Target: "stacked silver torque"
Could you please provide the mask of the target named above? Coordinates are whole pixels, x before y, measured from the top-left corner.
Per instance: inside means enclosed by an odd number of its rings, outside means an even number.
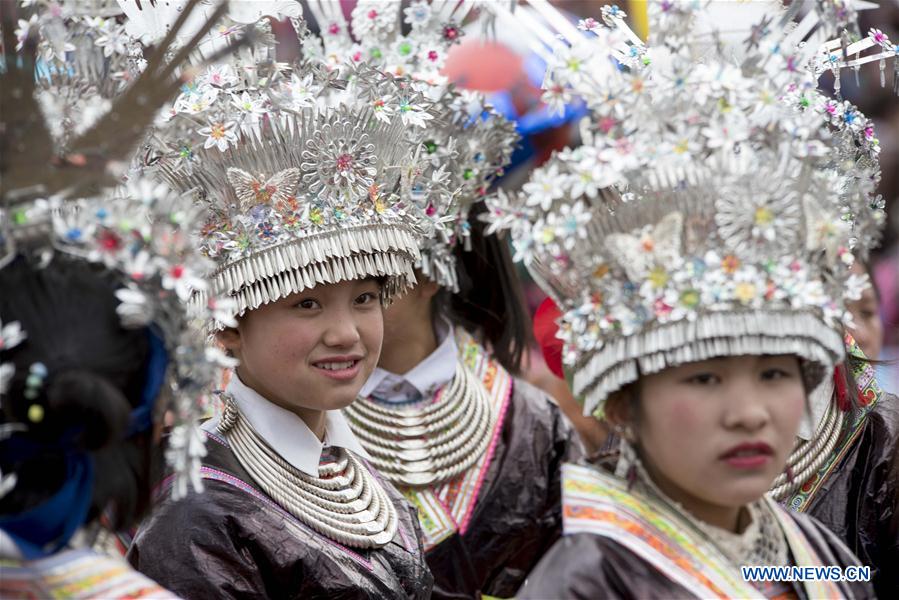
[[[788,501],[793,494],[820,469],[830,456],[833,450],[843,433],[844,414],[835,403],[831,401],[827,412],[822,419],[814,436],[811,440],[800,440],[795,447],[788,458],[787,465],[790,475],[785,471],[778,476],[772,484],[770,493],[773,498],[780,502]]]
[[[371,457],[373,465],[388,479],[395,484],[408,487],[421,487],[442,483],[462,473],[475,464],[488,448],[494,419],[488,394],[483,384],[466,366],[459,362],[453,379],[433,399],[429,398],[410,406],[392,407],[368,398],[359,398],[344,410],[352,430]]]
[[[250,474],[255,482],[280,506],[315,531],[343,545],[356,548],[376,548],[385,546],[393,539],[397,531],[397,515],[395,507],[380,484],[360,460],[340,447],[336,462],[320,465],[318,477],[307,475],[289,464],[264,441],[241,414],[233,398],[225,397],[226,404],[218,429],[225,436],[236,458]]]

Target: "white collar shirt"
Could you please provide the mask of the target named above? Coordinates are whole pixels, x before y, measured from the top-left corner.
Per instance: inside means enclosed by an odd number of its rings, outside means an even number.
[[[299,416],[267,400],[254,390],[245,385],[235,372],[226,389],[227,393],[233,397],[242,415],[259,435],[287,462],[305,474],[318,477],[318,470],[323,450],[328,447],[341,447],[368,459],[368,455],[350,429],[346,419],[339,410],[325,411],[325,439],[321,441]]]
[[[360,395],[364,397],[373,397],[382,401],[398,404],[416,401],[425,398],[433,397],[436,392],[454,378],[458,357],[458,352],[453,325],[445,320],[439,320],[435,328],[439,346],[426,358],[407,373],[399,375],[377,367],[363,386]]]

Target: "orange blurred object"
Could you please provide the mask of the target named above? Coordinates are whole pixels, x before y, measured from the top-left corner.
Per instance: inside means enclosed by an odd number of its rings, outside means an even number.
[[[495,92],[513,89],[521,85],[521,80],[526,78],[523,68],[523,58],[504,45],[496,42],[486,42],[476,39],[467,39],[450,50],[442,73],[462,88],[490,92]]]

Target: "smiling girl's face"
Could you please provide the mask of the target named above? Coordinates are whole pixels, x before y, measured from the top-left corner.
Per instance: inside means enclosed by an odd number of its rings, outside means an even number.
[[[383,320],[378,283],[374,278],[321,285],[262,306],[245,314],[239,321],[238,327],[219,333],[219,339],[241,362],[236,371],[242,382],[271,402],[295,413],[340,409],[352,402],[377,363],[383,337]]]
[[[691,363],[640,378],[638,402],[631,404],[633,414],[624,419],[632,426],[641,459],[654,482],[668,495],[697,516],[716,513],[726,514],[762,497],[785,466],[787,458],[795,443],[799,425],[805,411],[806,397],[798,360],[794,355],[727,357]]]

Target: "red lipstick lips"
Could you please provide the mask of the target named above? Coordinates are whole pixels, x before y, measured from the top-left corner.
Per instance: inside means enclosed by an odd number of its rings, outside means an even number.
[[[735,446],[720,456],[719,458],[734,468],[743,469],[757,469],[764,466],[773,459],[773,449],[767,443],[761,442],[747,442]]]

